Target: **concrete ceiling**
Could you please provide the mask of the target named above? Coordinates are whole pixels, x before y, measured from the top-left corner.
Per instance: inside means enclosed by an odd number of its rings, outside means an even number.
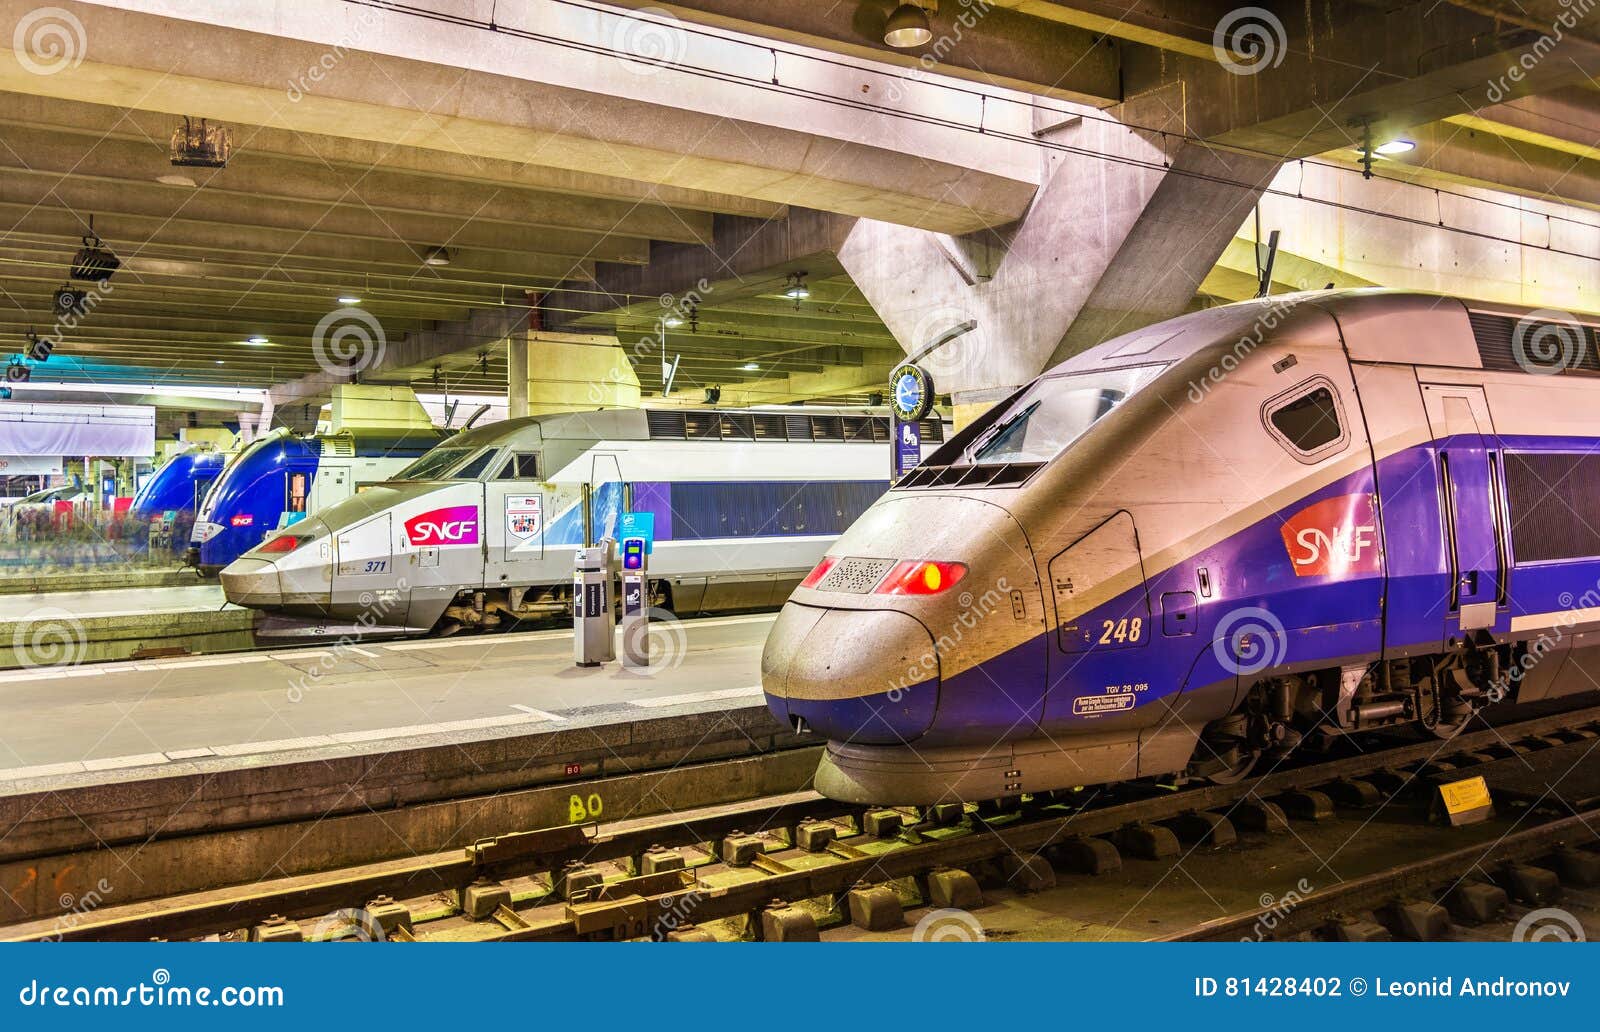
[[[61,0],[88,27],[85,60],[59,75],[32,75],[0,51],[0,169],[0,348],[19,351],[28,331],[51,335],[50,299],[93,216],[95,231],[124,262],[105,295],[34,375],[71,381],[274,386],[319,375],[317,327],[354,294],[396,352],[380,379],[473,392],[505,390],[504,337],[472,328],[526,316],[563,331],[613,332],[640,356],[637,371],[648,394],[660,389],[660,351],[681,357],[676,387],[749,386],[849,369],[875,370],[903,353],[821,242],[721,268],[685,326],[664,328],[655,286],[677,293],[696,282],[643,274],[709,248],[723,262],[728,226],[787,228],[800,205],[844,217],[875,217],[957,234],[1009,223],[1025,211],[1037,185],[1030,136],[978,138],[957,126],[905,126],[788,94],[772,97],[623,71],[604,57],[529,65],[535,29],[620,45],[609,15],[552,28],[540,4],[502,4],[491,27],[487,4],[440,5],[469,12],[417,38],[419,21],[386,5],[315,0],[265,13],[248,4],[208,5],[167,0],[101,5]],[[1564,8],[1555,3],[1306,4],[1262,0],[1278,24],[1282,61],[1254,75],[1235,75],[1214,47],[1216,30],[1237,8],[1226,0],[1000,0],[932,5],[936,41],[922,51],[892,51],[880,42],[890,0],[811,4],[743,0],[617,1],[615,8],[650,8],[685,25],[803,48],[819,57],[803,70],[770,58],[785,90],[878,89],[863,63],[913,76],[931,54],[941,74],[1122,113],[1125,99],[1175,96],[1167,126],[1227,146],[1346,160],[1360,132],[1416,139],[1418,151],[1381,165],[1385,177],[1480,186],[1600,208],[1599,38],[1576,30],[1501,98],[1493,85],[1523,48],[1535,46]],[[222,120],[235,149],[226,170],[173,168],[167,144],[184,113]],[[316,22],[323,10],[378,20],[317,89],[297,98],[292,83],[327,52]],[[692,32],[673,58],[743,71],[744,51],[717,52]],[[1202,292],[1207,298],[1235,295],[1249,280],[1234,254]],[[798,305],[782,293],[790,273],[805,272],[811,296]],[[0,0],[6,31],[36,5]],[[436,245],[449,249],[446,267],[422,261]]]

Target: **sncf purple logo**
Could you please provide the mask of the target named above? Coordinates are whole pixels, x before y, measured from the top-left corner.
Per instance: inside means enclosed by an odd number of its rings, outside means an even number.
[[[476,506],[467,505],[442,508],[421,514],[406,521],[404,525],[408,541],[413,545],[422,546],[461,545],[477,544],[479,540],[479,514]]]

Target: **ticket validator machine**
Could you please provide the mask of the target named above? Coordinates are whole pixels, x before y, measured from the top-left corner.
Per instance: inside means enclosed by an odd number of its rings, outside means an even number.
[[[649,612],[650,607],[649,586],[647,574],[647,541],[644,537],[630,536],[622,539],[622,660],[624,668],[641,669],[648,668],[650,661]]]
[[[609,538],[576,551],[573,589],[574,661],[580,667],[597,666],[615,659],[613,606],[610,598],[614,541]]]

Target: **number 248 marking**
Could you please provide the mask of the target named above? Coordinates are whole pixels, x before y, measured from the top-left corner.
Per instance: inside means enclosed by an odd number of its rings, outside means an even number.
[[[1135,642],[1141,640],[1143,619],[1139,617],[1116,620],[1104,620],[1102,633],[1098,640],[1100,644]]]

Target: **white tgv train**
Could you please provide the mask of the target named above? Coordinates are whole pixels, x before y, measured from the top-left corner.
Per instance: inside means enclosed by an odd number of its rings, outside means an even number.
[[[221,572],[228,601],[267,612],[256,631],[263,638],[440,633],[562,613],[569,605],[575,551],[586,544],[615,534],[623,510],[654,513],[656,545],[649,564],[655,601],[683,615],[780,605],[833,540],[888,488],[891,431],[888,418],[860,409],[791,409],[708,411],[673,409],[610,410],[507,420],[464,433],[437,446],[397,475],[268,538]],[[922,422],[923,447],[930,450],[945,439],[945,424],[931,418]]]

